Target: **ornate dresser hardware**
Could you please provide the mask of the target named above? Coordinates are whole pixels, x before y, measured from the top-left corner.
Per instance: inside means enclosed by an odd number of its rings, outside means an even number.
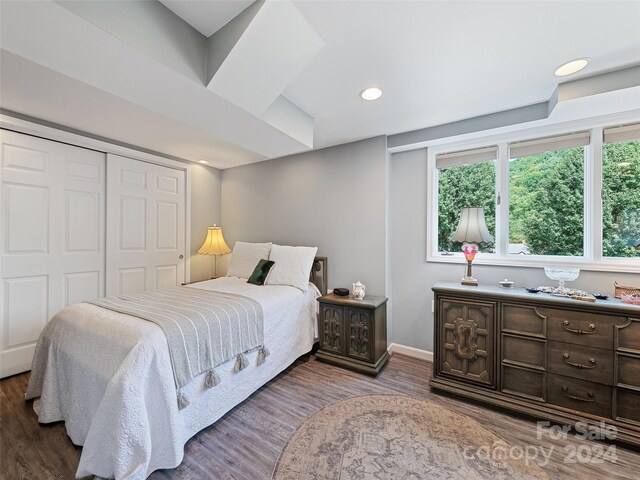
[[[595,394],[594,394],[590,392],[586,392],[586,394],[587,398],[581,397],[577,395],[571,395],[567,392],[569,391],[568,387],[562,387],[561,390],[564,395],[568,398],[578,401],[587,402],[592,402],[596,400]]]
[[[371,374],[377,374],[386,363],[389,357],[387,349],[386,324],[386,306],[387,298],[368,295],[363,300],[358,300],[330,293],[317,299],[320,305],[318,324],[319,339],[320,343],[316,356],[319,360]]]
[[[569,328],[570,322],[566,320],[564,321],[563,322],[563,326],[566,331],[573,333],[582,335],[585,334],[593,334],[597,332],[595,324],[591,323],[588,327],[589,331],[585,331],[580,329],[575,329]]]
[[[640,446],[640,309],[617,300],[579,303],[567,298],[545,295],[533,295],[520,288],[508,289],[490,286],[471,287],[441,282],[432,287],[435,294],[433,376],[430,383],[432,388],[489,403],[527,415],[569,425],[584,422],[596,430],[605,426],[615,426],[618,440]]]
[[[570,356],[567,352],[563,354],[563,359],[565,363],[576,368],[585,369],[591,369],[596,367],[597,365],[596,360],[592,359],[589,359],[589,365],[585,365],[580,363],[574,363],[570,361],[569,362]]]

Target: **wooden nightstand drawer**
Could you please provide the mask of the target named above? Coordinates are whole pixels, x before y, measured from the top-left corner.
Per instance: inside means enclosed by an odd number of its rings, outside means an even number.
[[[547,401],[552,404],[608,418],[610,418],[612,413],[612,388],[601,384],[552,374],[548,374]]]
[[[553,341],[548,342],[548,358],[547,362],[549,372],[582,379],[585,380],[609,385],[613,385],[613,352],[609,350]]]

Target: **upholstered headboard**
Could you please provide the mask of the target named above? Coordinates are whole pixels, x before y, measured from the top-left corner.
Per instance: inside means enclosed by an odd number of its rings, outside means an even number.
[[[322,295],[327,294],[328,287],[327,264],[327,257],[316,256],[311,269],[309,281],[316,285]]]

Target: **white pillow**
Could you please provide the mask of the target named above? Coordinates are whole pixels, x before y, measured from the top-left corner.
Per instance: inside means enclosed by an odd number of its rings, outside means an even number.
[[[270,272],[265,284],[270,285],[288,285],[293,286],[305,292],[308,290],[308,286],[310,273],[317,250],[317,247],[303,247],[283,246],[274,244],[271,249],[269,259],[275,262]]]
[[[272,244],[270,243],[250,243],[237,241],[234,246],[229,267],[226,276],[233,276],[248,279],[251,275],[256,266],[261,259],[268,259]]]

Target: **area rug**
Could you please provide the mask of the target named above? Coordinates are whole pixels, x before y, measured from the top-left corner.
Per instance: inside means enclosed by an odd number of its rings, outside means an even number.
[[[304,421],[288,441],[280,455],[272,475],[273,480],[354,480],[358,479],[411,480],[441,479],[460,480],[538,480],[548,480],[547,476],[535,462],[527,459],[521,447],[513,447],[472,419],[435,404],[400,395],[370,395],[350,398],[323,408]]]

